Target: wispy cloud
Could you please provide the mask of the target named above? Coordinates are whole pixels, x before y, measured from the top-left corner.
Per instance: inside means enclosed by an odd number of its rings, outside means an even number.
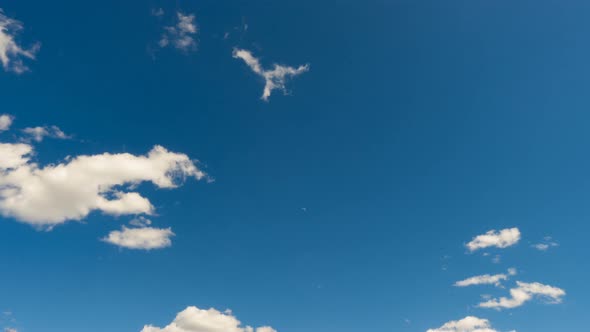
[[[254,57],[250,51],[237,48],[233,50],[233,57],[244,61],[253,72],[262,77],[265,81],[265,85],[261,99],[267,102],[273,90],[277,89],[283,91],[286,95],[287,91],[285,85],[288,79],[309,71],[309,64],[302,65],[296,68],[295,67],[285,66],[274,64],[272,69],[266,70],[262,67],[258,58]]]
[[[499,231],[491,230],[484,234],[477,236],[465,246],[472,252],[481,249],[490,247],[505,248],[509,247],[519,242],[521,236],[520,232],[518,228],[512,228],[508,229],[504,229]]]
[[[464,287],[476,285],[493,285],[497,287],[501,287],[501,281],[508,280],[509,276],[514,276],[518,272],[513,268],[509,268],[507,274],[502,274],[490,275],[488,274],[471,277],[457,282],[453,286],[460,287]]]
[[[35,44],[29,48],[25,48],[17,43],[16,36],[23,30],[23,25],[20,21],[7,17],[2,9],[0,9],[0,61],[6,71],[10,71],[19,74],[27,71],[28,67],[23,63],[23,58],[31,59],[35,59],[35,55],[40,48],[40,44]]]
[[[555,242],[551,236],[546,236],[543,240],[543,241],[532,245],[532,247],[540,251],[546,251],[550,248],[559,246],[559,245],[556,241]]]
[[[489,320],[476,317],[472,316],[468,316],[460,320],[454,321],[450,321],[438,328],[432,329],[427,330],[427,332],[500,332],[494,329],[493,329],[489,321]]]
[[[46,137],[52,138],[63,139],[67,139],[72,138],[65,134],[59,127],[55,126],[38,126],[36,127],[29,127],[22,130],[26,135],[35,141],[40,142]]]
[[[539,297],[547,299],[549,303],[559,303],[562,301],[562,297],[566,294],[564,290],[559,288],[543,284],[536,282],[532,283],[528,283],[517,281],[517,287],[510,289],[511,298],[502,297],[498,299],[492,299],[488,301],[480,303],[478,306],[483,308],[508,309],[521,306],[526,302],[531,300],[535,297]]]
[[[197,44],[196,37],[198,33],[198,27],[196,23],[196,18],[194,14],[185,14],[181,12],[176,12],[176,23],[173,25],[164,27],[164,31],[161,36],[158,45],[163,48],[165,47],[172,46],[179,50],[186,52],[197,50]],[[161,16],[164,15],[163,11],[156,12],[157,16]]]
[[[177,314],[176,318],[168,325],[162,328],[151,325],[144,326],[141,332],[275,332],[277,331],[268,326],[259,327],[255,329],[249,326],[242,326],[241,322],[228,310],[222,312],[212,308],[206,310],[191,306]]]

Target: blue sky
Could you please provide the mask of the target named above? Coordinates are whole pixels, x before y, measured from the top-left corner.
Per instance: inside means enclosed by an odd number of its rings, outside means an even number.
[[[587,331],[584,315],[590,304],[587,234],[590,230],[589,124],[590,48],[590,4],[580,1],[109,1],[100,2],[20,0],[0,3],[0,276],[0,330],[24,332],[222,332],[282,332],[341,331],[522,332]]]

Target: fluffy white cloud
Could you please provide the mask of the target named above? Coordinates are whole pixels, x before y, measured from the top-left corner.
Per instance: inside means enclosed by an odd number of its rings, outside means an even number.
[[[106,242],[120,247],[132,249],[140,249],[147,250],[163,248],[171,246],[171,237],[175,235],[170,228],[163,229],[150,227],[132,228],[123,227],[121,231],[111,231],[106,238],[101,239]]]
[[[509,229],[504,229],[499,231],[491,230],[484,234],[476,236],[475,238],[466,245],[469,250],[473,252],[479,249],[491,247],[505,248],[511,246],[515,244],[519,241],[521,236],[520,232],[518,228],[511,228]]]
[[[506,309],[518,307],[531,300],[535,296],[547,299],[549,303],[559,303],[562,301],[562,297],[566,294],[564,290],[559,288],[535,282],[533,283],[528,283],[517,281],[517,287],[510,290],[511,298],[502,297],[498,299],[493,299],[479,304],[478,306],[484,308]]]
[[[133,155],[128,153],[88,155],[77,156],[62,163],[47,165],[43,167],[29,160],[33,150],[31,146],[26,144],[0,144],[0,213],[6,217],[12,217],[40,228],[50,228],[69,220],[80,220],[95,210],[112,215],[139,214],[151,214],[154,209],[149,200],[143,197],[137,192],[129,191],[141,182],[150,182],[160,188],[175,188],[184,178],[191,177],[201,179],[206,175],[184,154],[171,152],[160,146],[156,146],[146,155]]]
[[[55,126],[38,126],[36,127],[29,127],[22,130],[25,134],[31,137],[34,141],[40,142],[46,137],[61,139],[66,139],[71,138],[63,132],[59,127]]]
[[[8,130],[12,124],[13,120],[13,116],[12,116],[8,114],[1,114],[0,117],[0,132]]]
[[[236,58],[241,59],[249,66],[252,71],[265,79],[265,85],[261,99],[267,101],[271,94],[272,90],[277,89],[281,90],[286,94],[286,89],[285,84],[287,79],[301,74],[309,70],[309,64],[302,65],[297,68],[275,64],[274,64],[272,69],[268,70],[263,69],[258,59],[252,55],[251,51],[240,49],[233,49],[233,57]]]
[[[10,18],[5,15],[2,9],[0,9],[0,61],[6,71],[11,71],[17,73],[22,73],[29,70],[23,62],[23,58],[35,59],[35,55],[39,48],[39,43],[30,48],[26,49],[16,43],[15,36],[24,28],[21,22]]]
[[[516,275],[516,269],[512,268],[508,269],[508,274],[502,274],[490,275],[488,274],[471,277],[457,282],[454,285],[458,287],[465,287],[475,285],[494,285],[497,287],[501,286],[501,281],[508,280],[509,276]]]
[[[438,328],[432,329],[427,330],[427,332],[499,332],[492,328],[490,323],[487,319],[483,319],[476,317],[472,316],[468,316],[460,320],[454,321],[450,321],[446,323],[442,326]]]
[[[186,15],[180,12],[176,12],[177,20],[176,25],[164,27],[164,32],[159,41],[159,46],[163,48],[171,45],[180,50],[187,51],[196,49],[196,42],[195,37],[199,31],[195,21],[195,15],[193,14]],[[163,11],[158,11],[159,16],[163,16]]]
[[[176,318],[171,323],[165,327],[161,328],[149,325],[144,326],[141,332],[277,332],[272,328],[267,326],[259,327],[255,329],[249,326],[242,326],[241,322],[229,311],[221,312],[212,308],[206,310],[191,306],[177,314]]]

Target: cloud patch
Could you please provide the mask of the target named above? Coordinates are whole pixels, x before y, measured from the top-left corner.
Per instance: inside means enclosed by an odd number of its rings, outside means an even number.
[[[1,114],[0,117],[0,132],[9,130],[13,122],[14,117],[8,114]]]
[[[493,285],[497,287],[501,287],[501,282],[509,279],[509,276],[514,276],[517,272],[515,268],[510,268],[507,274],[502,274],[490,275],[488,274],[471,277],[457,282],[453,286],[460,287],[464,287],[476,285]]]
[[[518,307],[531,300],[535,297],[538,297],[546,299],[548,303],[556,304],[557,303],[561,303],[563,297],[567,293],[562,289],[536,282],[532,283],[528,283],[517,281],[517,287],[510,289],[511,298],[502,297],[498,299],[492,299],[488,301],[480,303],[477,307],[486,308],[491,308],[500,310],[503,309],[508,309]]]
[[[509,229],[504,229],[499,231],[491,230],[484,234],[476,236],[473,240],[469,242],[466,246],[471,253],[477,250],[490,247],[505,248],[509,247],[519,242],[521,234],[518,228],[511,228]]]
[[[262,67],[258,58],[254,57],[250,51],[236,48],[233,51],[233,57],[244,61],[252,71],[261,77],[265,80],[265,84],[261,98],[263,100],[267,102],[273,90],[277,89],[283,91],[284,95],[288,93],[285,84],[288,79],[309,71],[309,64],[302,65],[296,68],[295,67],[285,66],[274,64],[272,69],[266,70]]]
[[[52,138],[63,139],[69,139],[70,137],[63,132],[59,127],[55,126],[39,126],[35,127],[29,127],[22,130],[24,134],[25,134],[31,139],[37,142],[41,142],[46,137]]]
[[[491,327],[490,322],[486,319],[484,319],[472,316],[468,316],[460,320],[454,321],[450,321],[438,328],[432,329],[427,330],[426,332],[499,332]]]
[[[150,201],[132,189],[142,182],[150,182],[158,188],[174,188],[180,185],[185,178],[202,179],[206,175],[184,154],[172,152],[161,146],[155,146],[145,155],[134,155],[129,153],[86,155],[77,156],[60,163],[41,166],[30,160],[34,149],[28,144],[0,143],[0,213],[5,217],[11,217],[39,228],[48,229],[70,220],[81,220],[94,210],[110,215],[122,215],[153,214],[154,208]]]
[[[111,231],[106,237],[102,239],[105,242],[122,248],[148,250],[165,248],[172,246],[171,237],[175,235],[170,228],[164,228],[166,229],[149,227],[133,228],[127,228],[124,225],[120,231]]]
[[[268,326],[259,327],[255,329],[249,326],[242,326],[242,323],[229,311],[221,312],[213,308],[207,309],[200,309],[194,306],[191,306],[180,312],[170,324],[162,328],[151,325],[144,326],[141,332],[275,332],[277,331]]]
[[[28,67],[24,64],[23,59],[35,59],[35,56],[40,47],[38,43],[29,48],[25,48],[17,43],[16,37],[23,29],[23,25],[20,21],[7,17],[2,9],[0,9],[0,63],[1,61],[5,71],[13,72],[19,74],[28,71]]]
[[[197,49],[197,44],[196,37],[199,30],[196,22],[196,18],[194,14],[185,14],[181,12],[176,12],[176,23],[173,25],[164,27],[164,31],[161,36],[158,45],[163,48],[171,46],[184,52],[193,51]],[[156,17],[164,15],[163,9],[158,9]]]

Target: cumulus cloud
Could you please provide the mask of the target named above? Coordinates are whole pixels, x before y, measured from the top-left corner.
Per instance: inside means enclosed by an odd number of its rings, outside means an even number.
[[[490,275],[488,274],[471,277],[457,282],[453,286],[460,287],[464,287],[476,285],[493,285],[497,287],[501,287],[501,281],[508,280],[509,276],[517,275],[516,269],[510,268],[508,270],[508,274],[502,274]]]
[[[28,70],[28,67],[23,63],[23,58],[35,59],[35,55],[39,48],[39,43],[29,48],[24,48],[18,44],[15,38],[19,32],[23,29],[23,25],[20,21],[7,17],[2,9],[0,9],[0,61],[6,71],[10,71],[19,74]]]
[[[460,320],[454,321],[450,321],[438,328],[432,329],[427,330],[427,332],[499,332],[492,328],[490,322],[486,319],[484,319],[472,316],[468,316]]]
[[[195,38],[198,32],[198,28],[196,23],[194,14],[185,14],[181,12],[177,12],[176,15],[177,23],[172,26],[168,26],[164,27],[164,31],[159,41],[159,46],[163,48],[168,46],[172,46],[182,51],[186,51],[195,50],[197,45]],[[155,16],[163,16],[163,11],[161,11]]]
[[[59,127],[55,126],[39,126],[35,127],[29,127],[21,130],[32,139],[38,142],[40,142],[46,137],[61,139],[69,139],[70,137],[63,132]]]
[[[511,246],[515,244],[519,241],[521,236],[520,232],[518,228],[512,228],[508,229],[504,229],[499,231],[491,230],[484,234],[477,236],[465,246],[472,252],[481,249],[490,247],[505,248]]]
[[[294,77],[306,72],[309,71],[309,64],[302,65],[296,68],[274,64],[272,69],[266,70],[261,66],[259,59],[253,56],[250,51],[237,48],[233,50],[233,57],[244,61],[253,72],[262,77],[265,81],[265,85],[261,99],[267,101],[271,94],[272,90],[278,89],[283,91],[286,95],[287,91],[285,85],[288,78]]]
[[[535,297],[545,298],[550,303],[561,303],[562,297],[566,294],[564,290],[559,288],[543,284],[536,282],[532,283],[528,283],[517,281],[517,287],[510,289],[511,298],[502,297],[498,299],[492,299],[488,301],[480,303],[478,306],[483,308],[506,309],[522,306],[526,302],[531,300]]]
[[[277,331],[268,326],[259,327],[255,329],[249,326],[242,326],[242,323],[229,311],[221,312],[213,308],[207,310],[198,308],[194,306],[191,306],[177,314],[176,318],[168,325],[162,328],[156,327],[152,325],[148,325],[144,326],[141,332],[275,332]]]
[[[12,124],[14,117],[8,114],[1,114],[0,117],[0,132],[8,130]]]
[[[175,235],[169,227],[164,229],[151,227],[129,228],[123,226],[121,231],[112,231],[106,237],[101,240],[119,247],[131,249],[140,249],[147,250],[163,248],[171,246],[171,237]]]
[[[80,220],[93,211],[99,211],[110,215],[153,214],[154,208],[148,199],[131,190],[139,183],[150,182],[159,188],[175,188],[187,177],[201,179],[206,175],[184,154],[171,152],[161,146],[156,146],[146,155],[135,155],[127,153],[112,154],[82,155],[71,158],[64,162],[42,166],[30,160],[34,148],[27,144],[0,144],[0,214],[6,217],[11,217],[34,226],[47,229],[70,220]]]

